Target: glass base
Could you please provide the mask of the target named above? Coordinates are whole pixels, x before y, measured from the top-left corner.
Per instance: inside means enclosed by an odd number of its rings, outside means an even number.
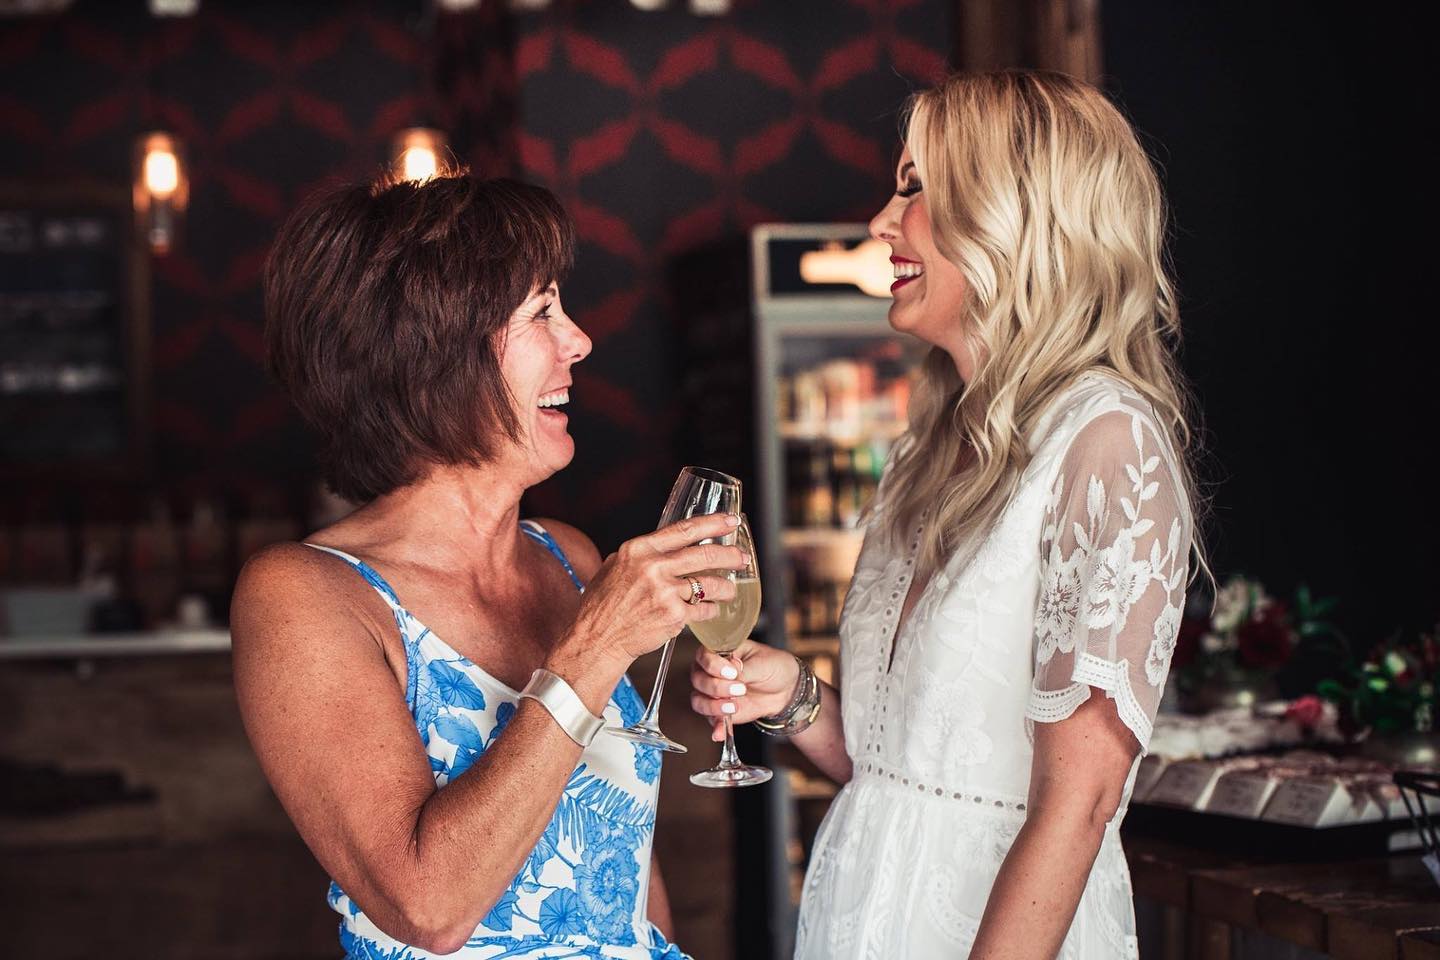
[[[657,727],[638,725],[628,727],[605,727],[604,731],[609,734],[630,741],[654,747],[666,752],[682,754],[689,752],[687,747],[666,737]]]
[[[690,782],[697,786],[715,788],[728,788],[749,786],[762,784],[773,778],[773,771],[764,767],[745,765],[739,765],[732,767],[717,767],[690,775]]]

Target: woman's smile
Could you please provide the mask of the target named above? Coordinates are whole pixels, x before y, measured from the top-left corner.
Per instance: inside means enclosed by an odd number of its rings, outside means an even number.
[[[895,281],[890,288],[892,295],[907,284],[923,275],[924,269],[922,263],[897,256],[890,256],[893,267]]]
[[[568,422],[568,416],[562,408],[570,403],[569,383],[562,387],[542,395],[537,404],[540,422],[549,423],[563,430]]]

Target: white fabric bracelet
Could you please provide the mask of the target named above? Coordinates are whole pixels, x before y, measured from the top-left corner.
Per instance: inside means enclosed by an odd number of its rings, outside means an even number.
[[[604,724],[604,719],[591,714],[575,691],[561,676],[544,669],[536,669],[520,696],[537,701],[548,711],[567,736],[582,747],[588,747]]]

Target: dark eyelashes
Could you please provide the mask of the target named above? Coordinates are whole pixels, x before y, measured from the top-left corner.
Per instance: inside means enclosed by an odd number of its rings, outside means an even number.
[[[918,182],[912,182],[896,191],[897,196],[904,198],[908,198],[917,194],[923,190],[923,186]]]

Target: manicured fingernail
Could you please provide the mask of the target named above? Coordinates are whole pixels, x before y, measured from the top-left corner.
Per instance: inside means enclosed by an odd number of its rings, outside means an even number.
[[[724,666],[721,671],[723,678],[734,680],[738,677],[738,672],[735,668],[728,666]]]
[[[735,514],[727,514],[726,520],[729,526],[738,527],[740,523],[740,517]]]
[[[732,683],[729,688],[729,693],[733,696],[740,696],[745,694],[746,689],[743,683]]]
[[[732,714],[736,712],[736,705],[733,703],[725,703],[721,705],[722,713],[728,714]]]

